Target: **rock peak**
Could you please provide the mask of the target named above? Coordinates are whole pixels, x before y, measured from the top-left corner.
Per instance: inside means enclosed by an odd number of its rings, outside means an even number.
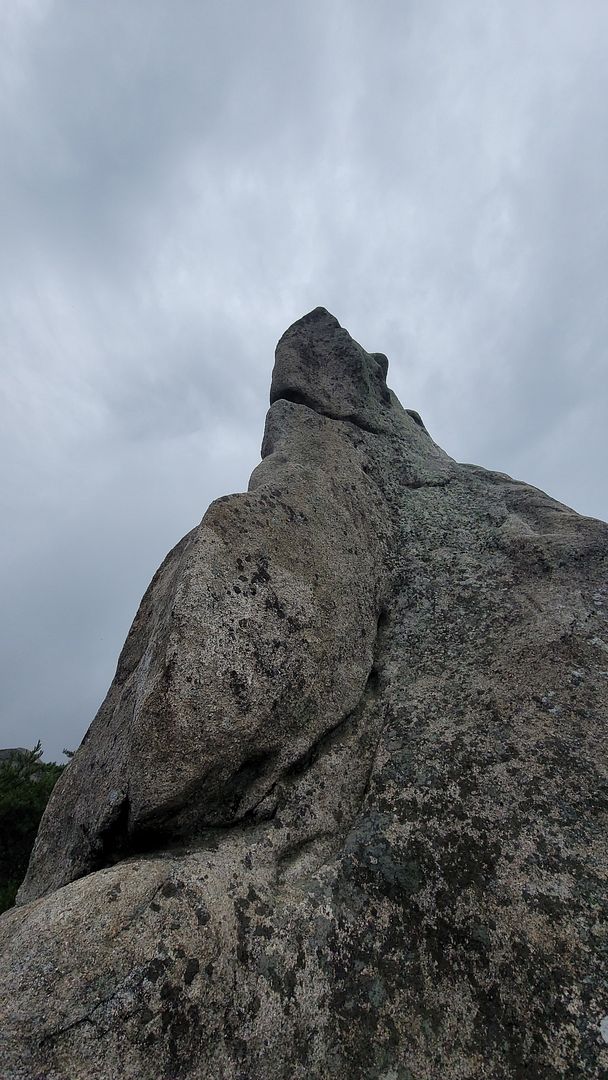
[[[383,353],[369,353],[351,337],[334,316],[322,307],[317,307],[292,324],[280,339],[276,349],[270,396],[271,404],[282,398],[307,406],[328,417],[351,421],[372,430],[382,427],[391,404],[391,396],[386,383],[388,360]]]
[[[288,330],[301,323],[327,322],[331,323],[340,328],[339,320],[323,306],[317,306],[294,322]]]

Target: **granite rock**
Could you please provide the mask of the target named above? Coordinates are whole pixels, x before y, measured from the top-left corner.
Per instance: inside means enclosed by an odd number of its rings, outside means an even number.
[[[219,500],[165,560],[142,601],[106,700],[50,800],[17,907],[0,918],[0,997],[4,1019],[0,1074],[8,1079],[271,1080],[337,1077],[394,1080],[549,1080],[604,1077],[608,1070],[607,916],[608,840],[608,529],[501,473],[455,463],[434,443],[416,412],[404,410],[386,386],[387,358],[365,352],[324,309],[316,309],[288,330],[278,346],[262,455],[246,493]]]

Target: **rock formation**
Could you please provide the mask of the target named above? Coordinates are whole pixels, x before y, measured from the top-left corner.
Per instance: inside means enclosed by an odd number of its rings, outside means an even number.
[[[403,409],[386,385],[387,358],[366,352],[320,307],[291,326],[278,344],[262,456],[246,493],[220,499],[166,558],[143,598],[105,702],[49,801],[17,907],[0,919],[1,1076],[7,1080],[320,1080],[324,1078],[403,1080],[549,1080],[605,1077],[608,1069],[607,937],[608,529],[505,475],[454,462],[433,442],[416,412]]]
[[[16,747],[14,748],[6,748],[0,749],[0,761],[9,761],[14,758],[28,753],[28,748]]]

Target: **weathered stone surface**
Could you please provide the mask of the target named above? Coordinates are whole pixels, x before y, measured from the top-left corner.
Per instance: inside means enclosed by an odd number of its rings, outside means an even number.
[[[18,747],[16,748],[10,748],[0,749],[0,761],[5,761],[20,755],[24,754],[28,754],[29,751],[25,748]]]
[[[265,798],[288,766],[293,766],[318,738],[342,721],[359,701],[372,666],[377,624],[387,593],[391,522],[384,499],[364,468],[365,460],[349,433],[313,411],[282,399],[273,404],[264,443],[265,460],[253,476],[250,492],[216,500],[200,524],[171,552],[147,591],[119,661],[116,678],[84,742],[55,791],[37,841],[20,902],[30,900],[100,867],[119,854],[190,836],[195,829],[211,825],[229,825],[246,816],[267,813]],[[325,312],[311,323],[322,328],[313,371],[327,352],[327,370],[338,384],[354,365],[353,383],[378,366]],[[286,362],[281,342],[274,377],[291,386],[290,363],[296,350],[291,343]],[[382,375],[384,390],[374,405],[380,423],[392,404]],[[329,352],[334,331],[342,343],[339,359]],[[308,335],[310,318],[302,323],[302,334]]]
[[[602,1078],[607,1074],[608,682],[608,529],[509,477],[453,462],[433,442],[416,414],[404,411],[385,385],[386,357],[365,353],[324,309],[317,309],[289,329],[279,343],[261,461],[245,494],[219,500],[163,564],[142,602],[108,697],[49,805],[18,907],[0,918],[0,982],[4,1038],[0,1074],[12,1080],[223,1078],[371,1078],[425,1080]]]

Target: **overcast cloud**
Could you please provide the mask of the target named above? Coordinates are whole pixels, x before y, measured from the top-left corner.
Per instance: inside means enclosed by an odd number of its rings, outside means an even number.
[[[258,458],[275,343],[288,324],[319,303],[329,308],[366,348],[389,355],[389,381],[405,405],[419,410],[433,436],[452,456],[523,477],[585,514],[607,518],[606,459],[608,276],[608,4],[603,0],[306,0],[102,0],[2,0],[0,7],[0,421],[2,656],[0,745],[31,745],[41,737],[49,760],[78,744],[105,692],[138,601],[160,560],[217,495],[243,489]]]

